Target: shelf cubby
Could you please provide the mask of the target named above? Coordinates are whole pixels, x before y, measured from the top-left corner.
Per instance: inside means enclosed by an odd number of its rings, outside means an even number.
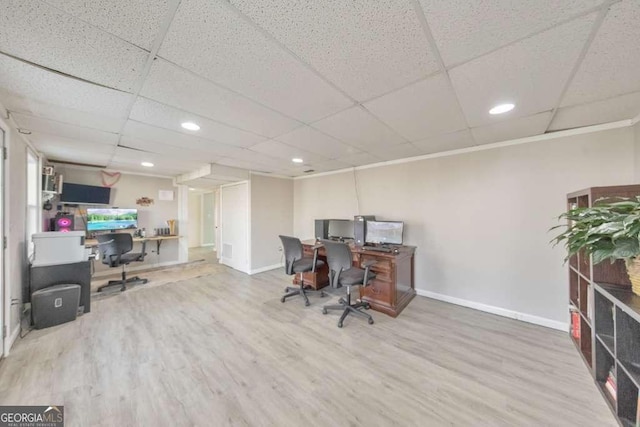
[[[569,272],[569,286],[570,302],[574,305],[575,309],[579,307],[579,276],[576,270],[570,267]]]
[[[594,297],[595,311],[595,325],[594,325],[596,337],[600,339],[610,352],[613,355],[615,351],[614,322],[614,303],[599,293],[595,293]]]
[[[595,360],[594,373],[595,379],[603,394],[606,398],[613,412],[615,412],[616,408],[616,401],[606,389],[605,385],[610,371],[615,372],[615,357],[603,346],[601,342],[596,341],[595,346]]]
[[[620,308],[616,306],[616,353],[619,361],[628,373],[632,381],[638,386],[640,386],[640,323]]]
[[[638,412],[638,386],[634,383],[623,369],[618,369],[617,376],[618,399],[617,400],[617,414],[620,420],[623,425],[636,425],[636,419]]]

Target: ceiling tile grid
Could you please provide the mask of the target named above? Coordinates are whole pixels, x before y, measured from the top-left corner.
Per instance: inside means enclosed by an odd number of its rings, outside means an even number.
[[[477,145],[499,142],[536,135],[543,134],[545,131],[551,118],[551,112],[543,112],[532,116],[516,118],[511,120],[498,122],[484,126],[473,128],[471,130],[474,139]]]
[[[149,53],[137,47],[69,15],[38,0],[5,0],[0,3],[0,14],[3,18],[0,27],[0,51],[60,72],[124,91],[131,91],[138,80]]]
[[[274,157],[286,160],[290,162],[294,158],[303,158],[304,164],[311,163],[318,161],[322,161],[329,160],[329,158],[325,156],[307,151],[300,148],[291,146],[275,140],[270,140],[253,146],[249,150],[261,153],[271,157]]]
[[[186,150],[198,150],[202,152],[212,153],[221,156],[231,156],[241,151],[240,148],[210,141],[195,136],[183,134],[179,132],[174,132],[131,120],[128,120],[123,130],[123,135],[132,137],[152,142],[156,142],[172,146]],[[150,148],[149,151],[154,151]]]
[[[548,130],[560,130],[592,125],[613,122],[625,119],[631,119],[636,117],[640,112],[640,91],[632,93],[586,104],[564,107],[558,109]]]
[[[349,1],[285,0],[277,3],[267,0],[230,0],[233,5],[325,77],[358,101],[363,101],[399,88],[437,71],[438,64],[431,52],[411,0],[385,0],[381,1],[359,0]]]
[[[418,141],[413,142],[413,145],[423,154],[430,154],[435,153],[470,147],[476,144],[471,133],[468,129],[458,131],[433,137]]]
[[[4,95],[18,95],[22,97],[53,105],[111,117],[124,118],[126,114],[126,110],[131,98],[130,94],[110,89],[84,82],[47,71],[0,54],[0,95],[3,99],[10,98]],[[6,106],[11,110],[11,104]]]
[[[83,0],[44,0],[44,2],[116,36],[149,51],[157,35],[163,20],[169,11],[170,0],[139,0],[133,1],[127,0],[91,1]]]
[[[562,107],[604,99],[640,90],[640,0],[625,0],[611,6],[589,49],[562,102]]]
[[[422,153],[411,143],[404,143],[402,144],[393,146],[373,151],[372,154],[384,161],[394,160],[418,156]]]
[[[160,56],[220,84],[285,114],[302,121],[313,121],[348,107],[353,102],[330,85],[267,37],[263,33],[237,14],[224,1],[194,0],[183,0],[159,52]]]
[[[199,115],[165,105],[143,97],[138,97],[133,106],[130,115],[131,119],[168,130],[180,132],[189,135],[197,135],[198,137],[240,147],[247,147],[254,145],[267,139],[268,138],[236,128],[205,118]],[[200,129],[196,132],[185,129],[180,125],[185,122],[193,122],[199,125]]]
[[[489,52],[537,32],[547,29],[568,19],[602,4],[604,0],[557,0],[539,1],[469,0],[419,0],[426,18],[444,62],[448,66],[461,63]]]
[[[141,91],[143,96],[180,109],[198,114],[220,122],[268,137],[273,137],[288,132],[302,124],[281,114],[249,100],[242,96],[221,87],[207,80],[179,67],[161,59],[157,59],[153,64]]]
[[[311,124],[311,126],[341,141],[365,151],[370,149],[381,148],[391,145],[400,144],[407,141],[402,136],[395,132],[361,106],[356,106]]]
[[[276,140],[282,142],[291,146],[299,148],[309,152],[318,154],[330,159],[335,159],[342,156],[353,155],[357,154],[361,151],[356,148],[341,142],[334,138],[308,126],[303,126],[276,138]]]
[[[160,155],[164,158],[169,158],[174,160],[194,162],[203,164],[212,163],[220,159],[222,156],[211,152],[207,152],[196,148],[189,148],[176,146],[158,142],[157,140],[151,141],[136,138],[128,136],[123,136],[120,145],[122,147],[138,150],[154,155]]]
[[[539,34],[464,64],[449,71],[451,80],[468,122],[471,127],[483,125],[493,122],[525,116],[552,109],[556,106],[557,102],[591,30],[595,19],[595,13]],[[515,103],[516,107],[511,113],[493,116],[488,113],[493,106],[507,102]]]
[[[32,116],[20,113],[12,113],[13,118],[21,129],[48,135],[55,135],[60,137],[114,146],[118,143],[118,133],[106,132],[90,128],[78,126]]]
[[[454,93],[445,75],[439,74],[366,103],[364,107],[406,139],[410,141],[420,140],[435,135],[460,130],[467,127]]]

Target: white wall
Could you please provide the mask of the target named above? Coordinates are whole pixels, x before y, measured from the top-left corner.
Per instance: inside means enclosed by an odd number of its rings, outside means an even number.
[[[148,236],[153,235],[154,229],[168,227],[165,222],[169,219],[178,219],[179,196],[177,187],[174,187],[172,179],[166,178],[136,175],[123,173],[117,183],[112,186],[111,197],[111,206],[123,208],[138,208],[138,228],[145,228]],[[170,264],[179,262],[179,243],[176,239],[162,242],[159,256],[156,251],[156,245],[153,241],[147,244],[146,251],[148,255],[143,263],[136,263],[131,265],[131,269],[145,267]],[[56,172],[63,174],[65,182],[89,185],[102,186],[102,176],[100,170],[94,169],[67,167],[56,165]],[[159,190],[167,190],[174,191],[174,201],[159,201]],[[96,269],[96,274],[114,272],[107,266],[97,261],[93,263]],[[141,206],[136,204],[136,200],[144,196],[153,199],[154,203],[149,206]],[[84,230],[84,224],[77,215],[75,229]],[[55,215],[55,204],[51,213]],[[177,229],[178,234],[181,234],[181,230]],[[189,230],[183,230],[187,235]],[[138,245],[134,250],[140,250]]]
[[[281,242],[278,235],[292,235],[293,231],[293,180],[252,174],[251,181],[251,272],[261,271],[280,266],[282,261]]]
[[[415,283],[418,290],[525,314],[531,320],[559,327],[567,321],[567,268],[563,264],[563,248],[551,248],[548,242],[554,236],[547,230],[556,223],[556,217],[566,208],[565,193],[593,186],[630,184],[635,182],[634,139],[633,128],[618,129],[542,141],[360,170],[353,172],[294,180],[294,235],[313,238],[314,218],[348,218],[358,214],[376,215],[378,219],[405,220],[405,244],[417,246]]]
[[[188,244],[189,248],[201,246],[201,240],[202,232],[201,234],[202,202],[202,194],[188,194],[188,210],[189,214],[188,229]]]
[[[14,128],[9,126],[9,131],[6,136],[5,143],[8,150],[8,158],[5,163],[6,169],[4,218],[5,230],[8,241],[7,249],[5,253],[5,265],[8,288],[8,301],[13,301],[9,310],[9,320],[8,325],[10,338],[15,339],[19,330],[23,297],[28,291],[28,263],[26,251],[26,199],[27,193],[26,188],[26,154],[27,146]]]

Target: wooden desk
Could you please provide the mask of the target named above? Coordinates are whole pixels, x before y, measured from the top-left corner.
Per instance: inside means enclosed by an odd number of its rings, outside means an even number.
[[[416,294],[414,282],[414,260],[415,246],[398,246],[398,253],[386,252],[368,251],[354,245],[350,245],[353,258],[353,265],[361,267],[364,262],[375,260],[375,264],[371,266],[371,271],[377,275],[367,287],[360,287],[360,296],[362,300],[369,302],[371,308],[389,315],[395,318],[406,307]],[[319,269],[314,273],[304,273],[303,277],[305,282],[315,289],[319,289],[328,285],[328,267],[326,263],[326,253],[324,247],[318,249],[318,259],[325,261],[325,266]],[[305,240],[303,244],[304,256],[313,256],[313,248],[316,244],[315,240]],[[297,275],[293,282],[297,285]]]
[[[171,240],[178,239],[182,236],[174,235],[158,235],[160,236],[147,237],[141,238],[143,237],[134,237],[133,240],[134,243],[139,242],[146,242],[155,241],[157,246],[156,253],[159,254],[160,248],[162,241],[167,240]],[[94,247],[98,247],[98,243],[97,239],[85,239],[85,247],[90,248]]]

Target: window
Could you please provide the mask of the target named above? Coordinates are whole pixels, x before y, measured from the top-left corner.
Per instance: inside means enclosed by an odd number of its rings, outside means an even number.
[[[29,149],[27,149],[27,191],[26,234],[28,252],[27,253],[28,257],[31,257],[34,251],[34,247],[31,235],[40,231],[40,208],[38,191],[39,189],[40,174],[38,157]]]

